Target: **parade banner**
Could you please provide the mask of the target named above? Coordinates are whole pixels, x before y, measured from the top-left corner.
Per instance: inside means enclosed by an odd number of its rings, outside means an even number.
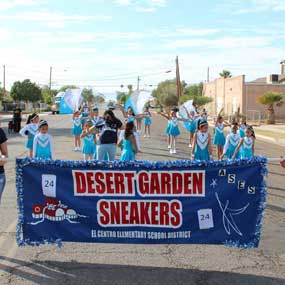
[[[129,107],[130,108],[131,108],[135,114],[136,115],[141,114],[144,112],[144,108],[146,104],[147,103],[154,98],[151,96],[151,92],[142,90],[138,91],[136,91],[131,94],[131,95],[127,100],[125,106],[125,111],[127,111]]]
[[[188,111],[189,115],[192,112],[194,112],[194,115],[198,115],[197,114],[195,107],[193,105],[193,100],[189,100],[179,107],[179,117],[183,118],[184,119],[189,119],[187,112]],[[181,121],[182,126],[187,130],[190,131],[192,131],[191,124],[191,122],[189,122]]]
[[[82,91],[81,89],[68,89],[64,92],[60,92],[57,96],[59,99],[60,97],[59,110],[60,114],[71,114],[75,111],[78,110],[82,103],[83,102]]]
[[[16,182],[18,199],[19,221],[17,228],[17,240],[19,245],[37,245],[49,243],[76,242],[148,244],[217,244],[248,248],[257,247],[259,243],[266,197],[266,187],[264,178],[267,171],[265,158],[257,157],[251,160],[195,162],[190,161],[144,162],[120,162],[48,161],[25,159],[17,159],[17,171]]]

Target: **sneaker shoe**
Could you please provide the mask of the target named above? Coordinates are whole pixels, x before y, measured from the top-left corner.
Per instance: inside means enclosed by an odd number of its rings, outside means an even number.
[[[148,137],[146,136],[148,135],[144,135],[144,138]]]
[[[168,145],[168,149],[171,149],[171,145]]]
[[[175,148],[173,151],[173,154],[176,154],[177,152]]]
[[[169,152],[171,154],[173,154],[173,150],[171,148]]]
[[[73,150],[74,152],[78,152],[76,151],[78,150],[76,146]]]
[[[59,201],[58,206],[58,208],[60,208],[64,210],[66,218],[71,219],[76,219],[78,218],[77,214],[75,210],[71,209],[67,206],[61,203],[61,201]]]
[[[65,218],[65,210],[59,207],[59,201],[56,199],[52,198],[48,198],[47,197],[46,202],[44,209],[44,214],[45,218],[51,221],[63,221]]]
[[[192,148],[192,144],[189,144],[189,148]]]

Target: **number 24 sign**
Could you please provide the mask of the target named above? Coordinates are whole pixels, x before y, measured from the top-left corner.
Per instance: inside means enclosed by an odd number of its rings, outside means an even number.
[[[56,175],[43,174],[42,177],[42,184],[43,194],[48,197],[56,197]]]

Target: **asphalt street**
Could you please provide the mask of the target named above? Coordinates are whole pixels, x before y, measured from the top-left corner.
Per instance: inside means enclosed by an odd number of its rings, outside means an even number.
[[[264,219],[264,224],[261,242],[259,249],[249,250],[230,248],[221,246],[187,245],[163,245],[159,246],[65,243],[63,248],[59,249],[55,246],[27,247],[18,248],[15,239],[15,231],[17,220],[17,213],[15,183],[15,162],[10,162],[6,165],[7,183],[0,208],[0,284],[127,284],[195,284],[199,285],[214,284],[237,284],[241,285],[252,284],[264,285],[277,284],[285,284],[285,171],[276,163],[269,163],[268,190],[267,208]],[[167,147],[164,131],[167,121],[154,115],[151,139],[141,137],[142,152],[137,159],[152,160],[183,159],[190,158],[187,135],[184,130],[178,141],[178,154],[170,157]],[[56,159],[82,159],[82,154],[73,152],[73,140],[71,134],[71,116],[47,116],[55,143]],[[9,152],[11,157],[22,157],[26,155],[25,140],[17,135],[9,135]],[[257,143],[257,153],[270,157],[278,157],[285,151],[280,146],[260,140]]]

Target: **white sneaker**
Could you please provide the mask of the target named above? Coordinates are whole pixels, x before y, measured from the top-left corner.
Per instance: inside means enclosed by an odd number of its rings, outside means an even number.
[[[173,154],[176,154],[177,152],[175,148],[173,151]]]
[[[76,147],[72,150],[75,152],[77,152],[77,147]]]
[[[144,135],[144,138],[147,138],[147,135]]]
[[[192,144],[190,142],[189,147],[190,148],[192,148]]]
[[[171,145],[168,145],[168,149],[171,149]]]
[[[173,154],[173,150],[171,148],[169,152],[171,154]]]
[[[77,147],[77,152],[80,152],[81,151],[80,147]]]

